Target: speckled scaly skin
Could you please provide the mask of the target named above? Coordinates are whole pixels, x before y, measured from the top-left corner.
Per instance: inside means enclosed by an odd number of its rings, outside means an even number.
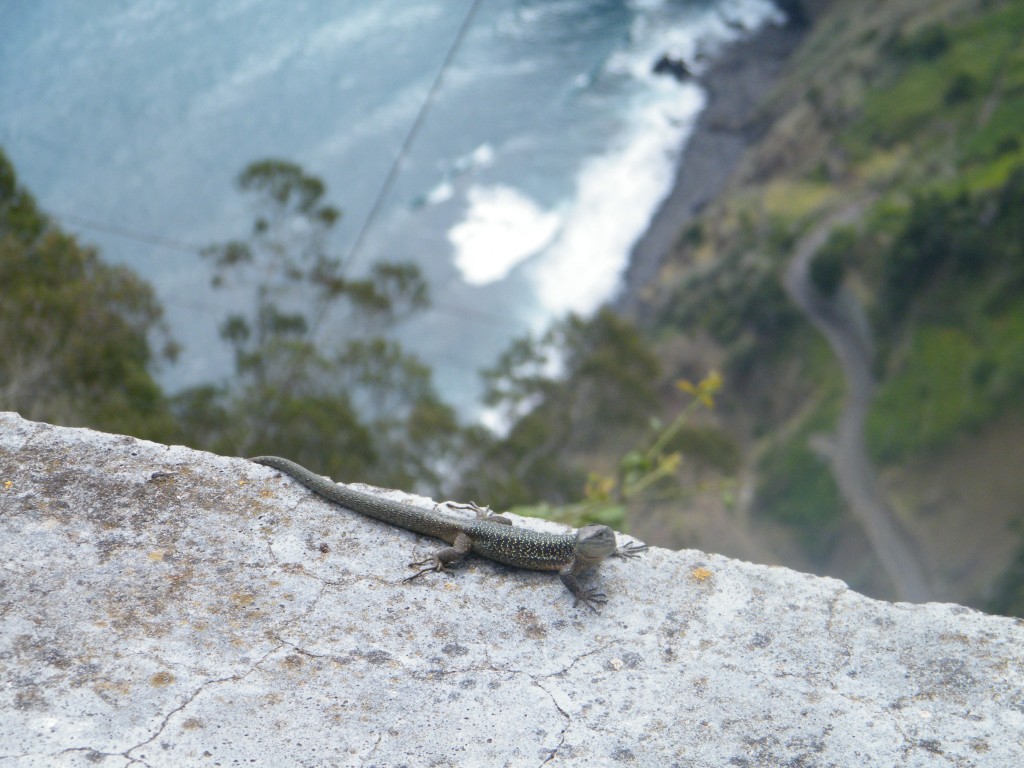
[[[609,556],[631,557],[646,549],[645,545],[631,544],[617,550],[614,531],[603,525],[586,526],[571,534],[545,533],[511,525],[508,519],[497,516],[466,518],[442,512],[438,508],[426,509],[384,498],[334,483],[287,459],[274,456],[263,456],[250,459],[255,462],[282,471],[326,499],[365,515],[412,531],[444,540],[451,544],[417,565],[424,566],[412,579],[428,571],[443,571],[447,565],[454,565],[470,551],[492,560],[513,566],[542,571],[558,571],[561,581],[577,599],[592,609],[606,602],[606,596],[596,589],[584,587],[578,580],[578,575],[594,568]]]

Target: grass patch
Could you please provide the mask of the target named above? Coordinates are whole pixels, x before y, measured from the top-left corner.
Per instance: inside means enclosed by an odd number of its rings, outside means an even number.
[[[810,556],[819,559],[827,558],[837,540],[839,526],[845,512],[845,505],[828,463],[811,448],[810,441],[813,435],[833,432],[842,407],[844,383],[841,370],[825,341],[819,336],[807,346],[808,378],[819,382],[818,403],[800,417],[795,429],[788,433],[783,429],[778,432],[782,437],[769,446],[760,460],[755,510],[759,514],[795,528],[801,545]]]
[[[978,409],[984,406],[976,397],[969,372],[980,362],[978,349],[969,335],[958,327],[921,327],[915,331],[908,354],[898,373],[887,380],[879,393],[867,418],[866,437],[870,453],[875,460],[886,462],[941,444],[957,433],[969,417],[979,418]]]
[[[907,160],[909,152],[906,146],[876,150],[857,165],[857,174],[863,180],[869,182],[881,182],[893,178]]]
[[[1010,4],[956,27],[933,26],[921,40],[912,39],[894,44],[890,50],[892,69],[881,78],[886,81],[867,92],[860,117],[842,137],[847,147],[856,157],[868,158],[881,147],[885,149],[911,140],[919,148],[923,143],[942,142],[952,126],[956,129],[959,149],[970,158],[993,158],[998,147],[1021,132],[1024,88],[1024,57],[1020,43],[1024,28],[1024,9],[1017,3]],[[978,119],[985,101],[994,92],[1000,101],[985,124],[978,126]]]
[[[909,138],[943,108],[943,95],[953,74],[944,67],[920,64],[912,67],[909,73],[890,88],[870,90],[865,100],[862,120],[855,130],[864,143],[888,147]]]
[[[779,180],[771,183],[765,187],[761,198],[765,211],[770,215],[788,219],[799,220],[822,209],[830,201],[834,198],[838,191],[835,186],[825,182],[811,181],[795,181]]]
[[[966,189],[972,192],[980,192],[998,188],[1006,183],[1013,172],[1024,163],[1024,133],[1022,133],[1021,144],[1019,148],[1003,154],[995,160],[969,166],[964,172],[960,179]],[[1024,108],[1020,117],[1024,122]]]
[[[914,332],[907,355],[896,372],[885,381],[873,404],[866,423],[866,441],[873,460],[881,462],[894,462],[913,454],[931,451],[944,445],[966,430],[979,427],[996,416],[1005,408],[1020,407],[1024,375],[1024,300],[1019,295],[1015,301],[995,317],[972,313],[969,330],[959,326],[929,325],[919,327]]]
[[[834,544],[845,507],[830,468],[812,449],[808,443],[809,433],[802,429],[797,435],[774,446],[763,457],[760,466],[756,508],[758,513],[797,529],[800,544],[813,558],[827,558]]]

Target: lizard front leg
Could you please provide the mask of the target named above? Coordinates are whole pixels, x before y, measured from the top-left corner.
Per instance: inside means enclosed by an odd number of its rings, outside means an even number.
[[[631,541],[614,551],[611,556],[623,558],[633,558],[648,550],[648,545],[640,542]]]
[[[444,572],[447,566],[454,565],[461,561],[466,554],[472,549],[472,539],[465,533],[460,532],[456,537],[452,546],[446,547],[436,552],[429,557],[421,561],[411,563],[409,567],[420,567],[419,571],[402,581],[410,581],[428,572]]]
[[[565,586],[576,598],[575,604],[582,602],[593,611],[597,612],[597,606],[607,604],[607,596],[594,587],[585,587],[578,579],[579,569],[575,561],[558,570],[560,579]]]

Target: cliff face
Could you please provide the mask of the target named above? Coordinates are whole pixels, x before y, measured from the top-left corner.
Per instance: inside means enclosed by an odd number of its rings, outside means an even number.
[[[878,597],[897,595],[861,522],[833,478],[835,435],[851,385],[834,354],[783,290],[783,277],[800,242],[836,216],[843,222],[821,233],[822,252],[829,255],[836,300],[858,318],[871,356],[863,437],[897,527],[907,535],[938,595],[983,605],[1021,545],[1018,527],[1024,488],[1004,446],[1021,438],[1020,385],[989,385],[988,370],[1014,381],[1022,364],[999,328],[1019,327],[1024,315],[1018,271],[988,254],[1021,246],[1010,238],[980,252],[979,244],[1012,183],[1013,168],[1024,166],[1020,117],[1024,112],[1024,77],[1019,54],[1024,24],[1018,3],[974,0],[904,0],[800,4],[809,22],[782,58],[770,56],[766,70],[778,72],[768,87],[718,111],[740,119],[705,123],[705,142],[737,141],[724,174],[715,155],[702,149],[680,169],[679,188],[691,204],[667,216],[647,262],[642,254],[626,307],[657,343],[669,380],[718,367],[726,374],[717,423],[745,448],[736,506],[706,497],[682,514],[669,506],[635,511],[636,530],[671,546],[697,545],[766,562],[783,562],[840,576]],[[898,261],[935,231],[935,252],[954,236],[941,223],[959,217],[976,238],[973,279],[952,268],[916,271],[900,283]],[[715,190],[708,193],[702,163],[716,166]]]
[[[436,544],[333,506],[271,470],[245,461],[113,435],[33,423],[6,412],[0,422],[0,766],[167,766],[240,763],[256,765],[670,765],[1024,765],[1024,624],[951,605],[887,604],[857,595],[840,582],[698,552],[655,549],[637,561],[609,563],[598,576],[611,599],[600,615],[575,607],[555,578],[472,560],[453,574],[402,584],[407,565]]]

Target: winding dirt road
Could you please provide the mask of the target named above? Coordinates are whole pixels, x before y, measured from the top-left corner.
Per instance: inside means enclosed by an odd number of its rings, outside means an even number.
[[[827,299],[814,289],[809,277],[809,266],[815,254],[825,242],[834,228],[854,221],[863,209],[863,204],[855,204],[826,219],[797,243],[795,254],[788,266],[784,282],[787,294],[825,337],[840,361],[847,385],[846,401],[834,437],[828,443],[826,452],[839,488],[851,511],[859,520],[874,551],[894,586],[898,599],[910,602],[926,602],[934,596],[919,558],[885,498],[866,451],[863,426],[874,391],[871,332],[862,307],[849,292],[841,289],[833,299]]]

